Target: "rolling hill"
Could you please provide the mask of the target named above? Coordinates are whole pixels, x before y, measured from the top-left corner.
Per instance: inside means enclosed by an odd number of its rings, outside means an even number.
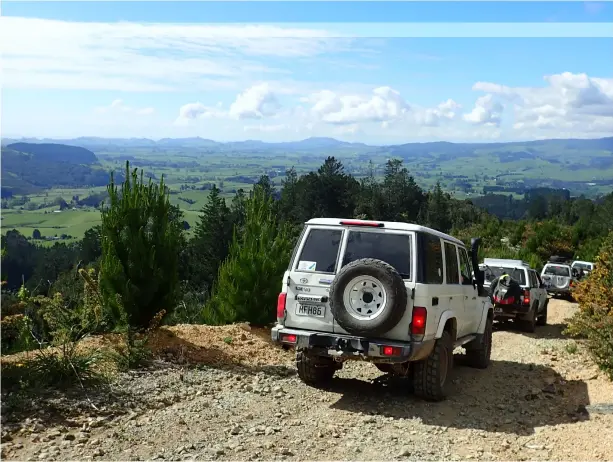
[[[78,187],[101,186],[108,184],[109,173],[101,167],[95,154],[91,151],[82,147],[53,143],[36,143],[18,142],[2,146],[2,166],[1,170],[2,180],[1,194],[3,198],[19,194],[29,194],[53,187]]]

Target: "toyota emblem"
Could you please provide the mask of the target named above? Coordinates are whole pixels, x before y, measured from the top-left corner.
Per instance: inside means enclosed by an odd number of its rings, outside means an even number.
[[[306,278],[301,278],[300,281],[300,283],[305,284],[309,283],[308,282],[308,279]]]

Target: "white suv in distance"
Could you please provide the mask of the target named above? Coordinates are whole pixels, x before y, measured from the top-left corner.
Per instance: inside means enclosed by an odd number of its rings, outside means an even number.
[[[507,274],[518,282],[523,292],[519,300],[515,300],[509,304],[494,304],[494,320],[511,319],[516,320],[525,331],[534,332],[536,325],[546,325],[547,320],[548,296],[545,286],[537,272],[525,262],[520,260],[485,258],[483,264],[479,266],[484,272],[485,276],[484,287],[489,288],[492,282],[502,275]]]
[[[277,326],[272,329],[272,339],[279,343],[295,347],[298,373],[302,381],[316,386],[329,381],[346,360],[357,359],[371,361],[382,371],[411,378],[415,393],[425,399],[439,400],[445,397],[453,361],[453,349],[457,346],[465,346],[469,364],[481,368],[488,367],[491,350],[493,311],[489,298],[483,288],[483,273],[478,270],[477,255],[479,240],[474,238],[470,257],[462,241],[432,229],[412,224],[393,222],[377,222],[347,219],[313,219],[308,221],[297,244],[288,269],[284,275],[277,308]],[[474,281],[472,268],[477,269]]]
[[[594,269],[594,263],[592,262],[582,261],[576,260],[578,261],[573,261],[571,265],[571,270],[576,270],[578,274],[579,270],[583,270],[584,274],[587,275]]]
[[[574,281],[571,268],[568,264],[548,262],[544,267],[541,273],[541,278],[545,284],[548,293],[554,296],[560,296],[572,299],[571,291]]]

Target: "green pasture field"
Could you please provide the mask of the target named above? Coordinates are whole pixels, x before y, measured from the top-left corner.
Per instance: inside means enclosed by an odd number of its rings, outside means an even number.
[[[262,175],[269,175],[273,184],[280,188],[287,169],[294,167],[299,175],[319,169],[328,155],[333,155],[343,163],[346,172],[360,179],[369,173],[369,160],[374,164],[376,177],[382,178],[385,164],[389,158],[398,157],[382,150],[367,156],[360,148],[321,153],[272,151],[243,153],[239,152],[203,153],[195,148],[165,149],[135,148],[122,148],[121,151],[96,152],[102,167],[108,170],[122,171],[125,167],[125,157],[131,157],[132,168],[137,165],[157,180],[163,176],[166,184],[171,190],[170,201],[185,213],[185,219],[192,227],[197,223],[200,210],[206,203],[209,191],[200,189],[180,190],[182,186],[200,188],[213,182],[222,189],[222,196],[229,202],[238,188],[248,191],[252,188],[252,182],[241,182],[238,177],[245,177],[254,182]],[[613,167],[600,169],[580,167],[576,165],[586,153],[565,151],[560,157],[554,152],[548,152],[535,159],[513,159],[509,162],[502,162],[488,150],[477,150],[469,157],[455,156],[435,153],[427,157],[409,157],[404,160],[404,165],[420,186],[429,191],[439,181],[445,190],[458,198],[468,198],[481,195],[484,187],[521,179],[543,180],[544,184],[552,180],[585,182],[581,193],[591,196],[611,192],[611,186],[586,186],[590,181],[613,179]],[[100,212],[92,208],[70,209],[55,213],[56,206],[37,210],[27,210],[23,207],[2,210],[2,233],[13,228],[30,237],[34,229],[39,229],[44,236],[67,234],[81,239],[86,230],[100,223]],[[103,192],[105,187],[90,188],[52,189],[28,196],[33,204],[51,203],[58,197],[62,197],[69,205],[74,195],[82,199],[92,194]],[[465,191],[455,183],[464,181],[470,182],[472,191]],[[610,152],[588,152],[591,158],[610,155]],[[186,203],[181,198],[191,200],[193,204]]]

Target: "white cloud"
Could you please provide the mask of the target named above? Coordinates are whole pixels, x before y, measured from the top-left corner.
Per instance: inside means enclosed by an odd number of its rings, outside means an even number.
[[[463,115],[464,121],[477,125],[499,126],[501,121],[503,107],[501,103],[495,100],[491,93],[478,98],[472,111],[469,113]]]
[[[249,88],[238,94],[228,110],[224,110],[219,102],[216,107],[206,106],[199,102],[185,104],[179,110],[179,115],[175,122],[180,125],[184,125],[189,123],[189,121],[201,118],[229,118],[238,120],[247,119],[259,119],[274,116],[280,110],[281,106],[276,95],[268,83],[260,83]]]
[[[95,108],[95,112],[100,113],[112,113],[110,114],[127,113],[141,115],[150,115],[154,113],[155,109],[151,107],[138,108],[134,108],[125,104],[125,102],[121,99],[116,99],[109,105]]]
[[[363,122],[380,122],[391,121],[400,119],[410,110],[410,106],[404,101],[399,92],[387,86],[374,89],[370,95],[343,95],[329,90],[325,90],[312,94],[300,101],[312,104],[311,113],[317,120],[333,124],[353,124]]]
[[[352,45],[352,39],[331,38],[326,31],[303,28],[285,28],[272,25],[223,25],[119,22],[112,23],[63,21],[15,17],[0,17],[0,51],[3,56],[3,84],[5,88],[45,88],[135,91],[170,91],[186,88],[234,88],[248,77],[291,73],[261,63],[255,58],[274,57],[293,58],[315,56],[346,49]]]
[[[488,92],[508,101],[514,105],[514,130],[537,137],[541,131],[543,136],[550,136],[555,133],[562,137],[580,135],[580,133],[609,135],[613,133],[613,78],[595,78],[583,73],[579,74],[565,73],[544,76],[546,87],[512,87],[486,82],[478,82],[473,86],[474,90]]]
[[[266,83],[255,85],[238,95],[230,107],[229,112],[229,116],[239,119],[255,119],[275,115],[281,106],[270,86]]]
[[[462,106],[451,99],[439,104],[436,108],[429,108],[415,114],[415,118],[418,123],[425,126],[438,126],[443,121],[450,121],[457,118],[459,110]]]
[[[223,119],[247,132],[259,132],[286,139],[297,134],[312,136],[346,136],[371,138],[458,139],[511,139],[524,138],[605,136],[613,134],[613,117],[609,116],[613,107],[613,79],[592,78],[582,74],[564,74],[545,76],[546,87],[516,87],[490,82],[476,82],[472,90],[488,92],[476,98],[473,108],[462,114],[462,105],[453,99],[448,99],[432,107],[421,107],[408,103],[398,91],[386,86],[378,87],[369,91],[344,91],[323,89],[300,96],[300,88],[283,87],[272,83],[259,83],[239,92],[228,108],[208,106],[198,102],[184,105],[179,112],[178,124],[188,124],[197,118]],[[259,119],[264,122],[255,125],[246,123],[245,119]]]

